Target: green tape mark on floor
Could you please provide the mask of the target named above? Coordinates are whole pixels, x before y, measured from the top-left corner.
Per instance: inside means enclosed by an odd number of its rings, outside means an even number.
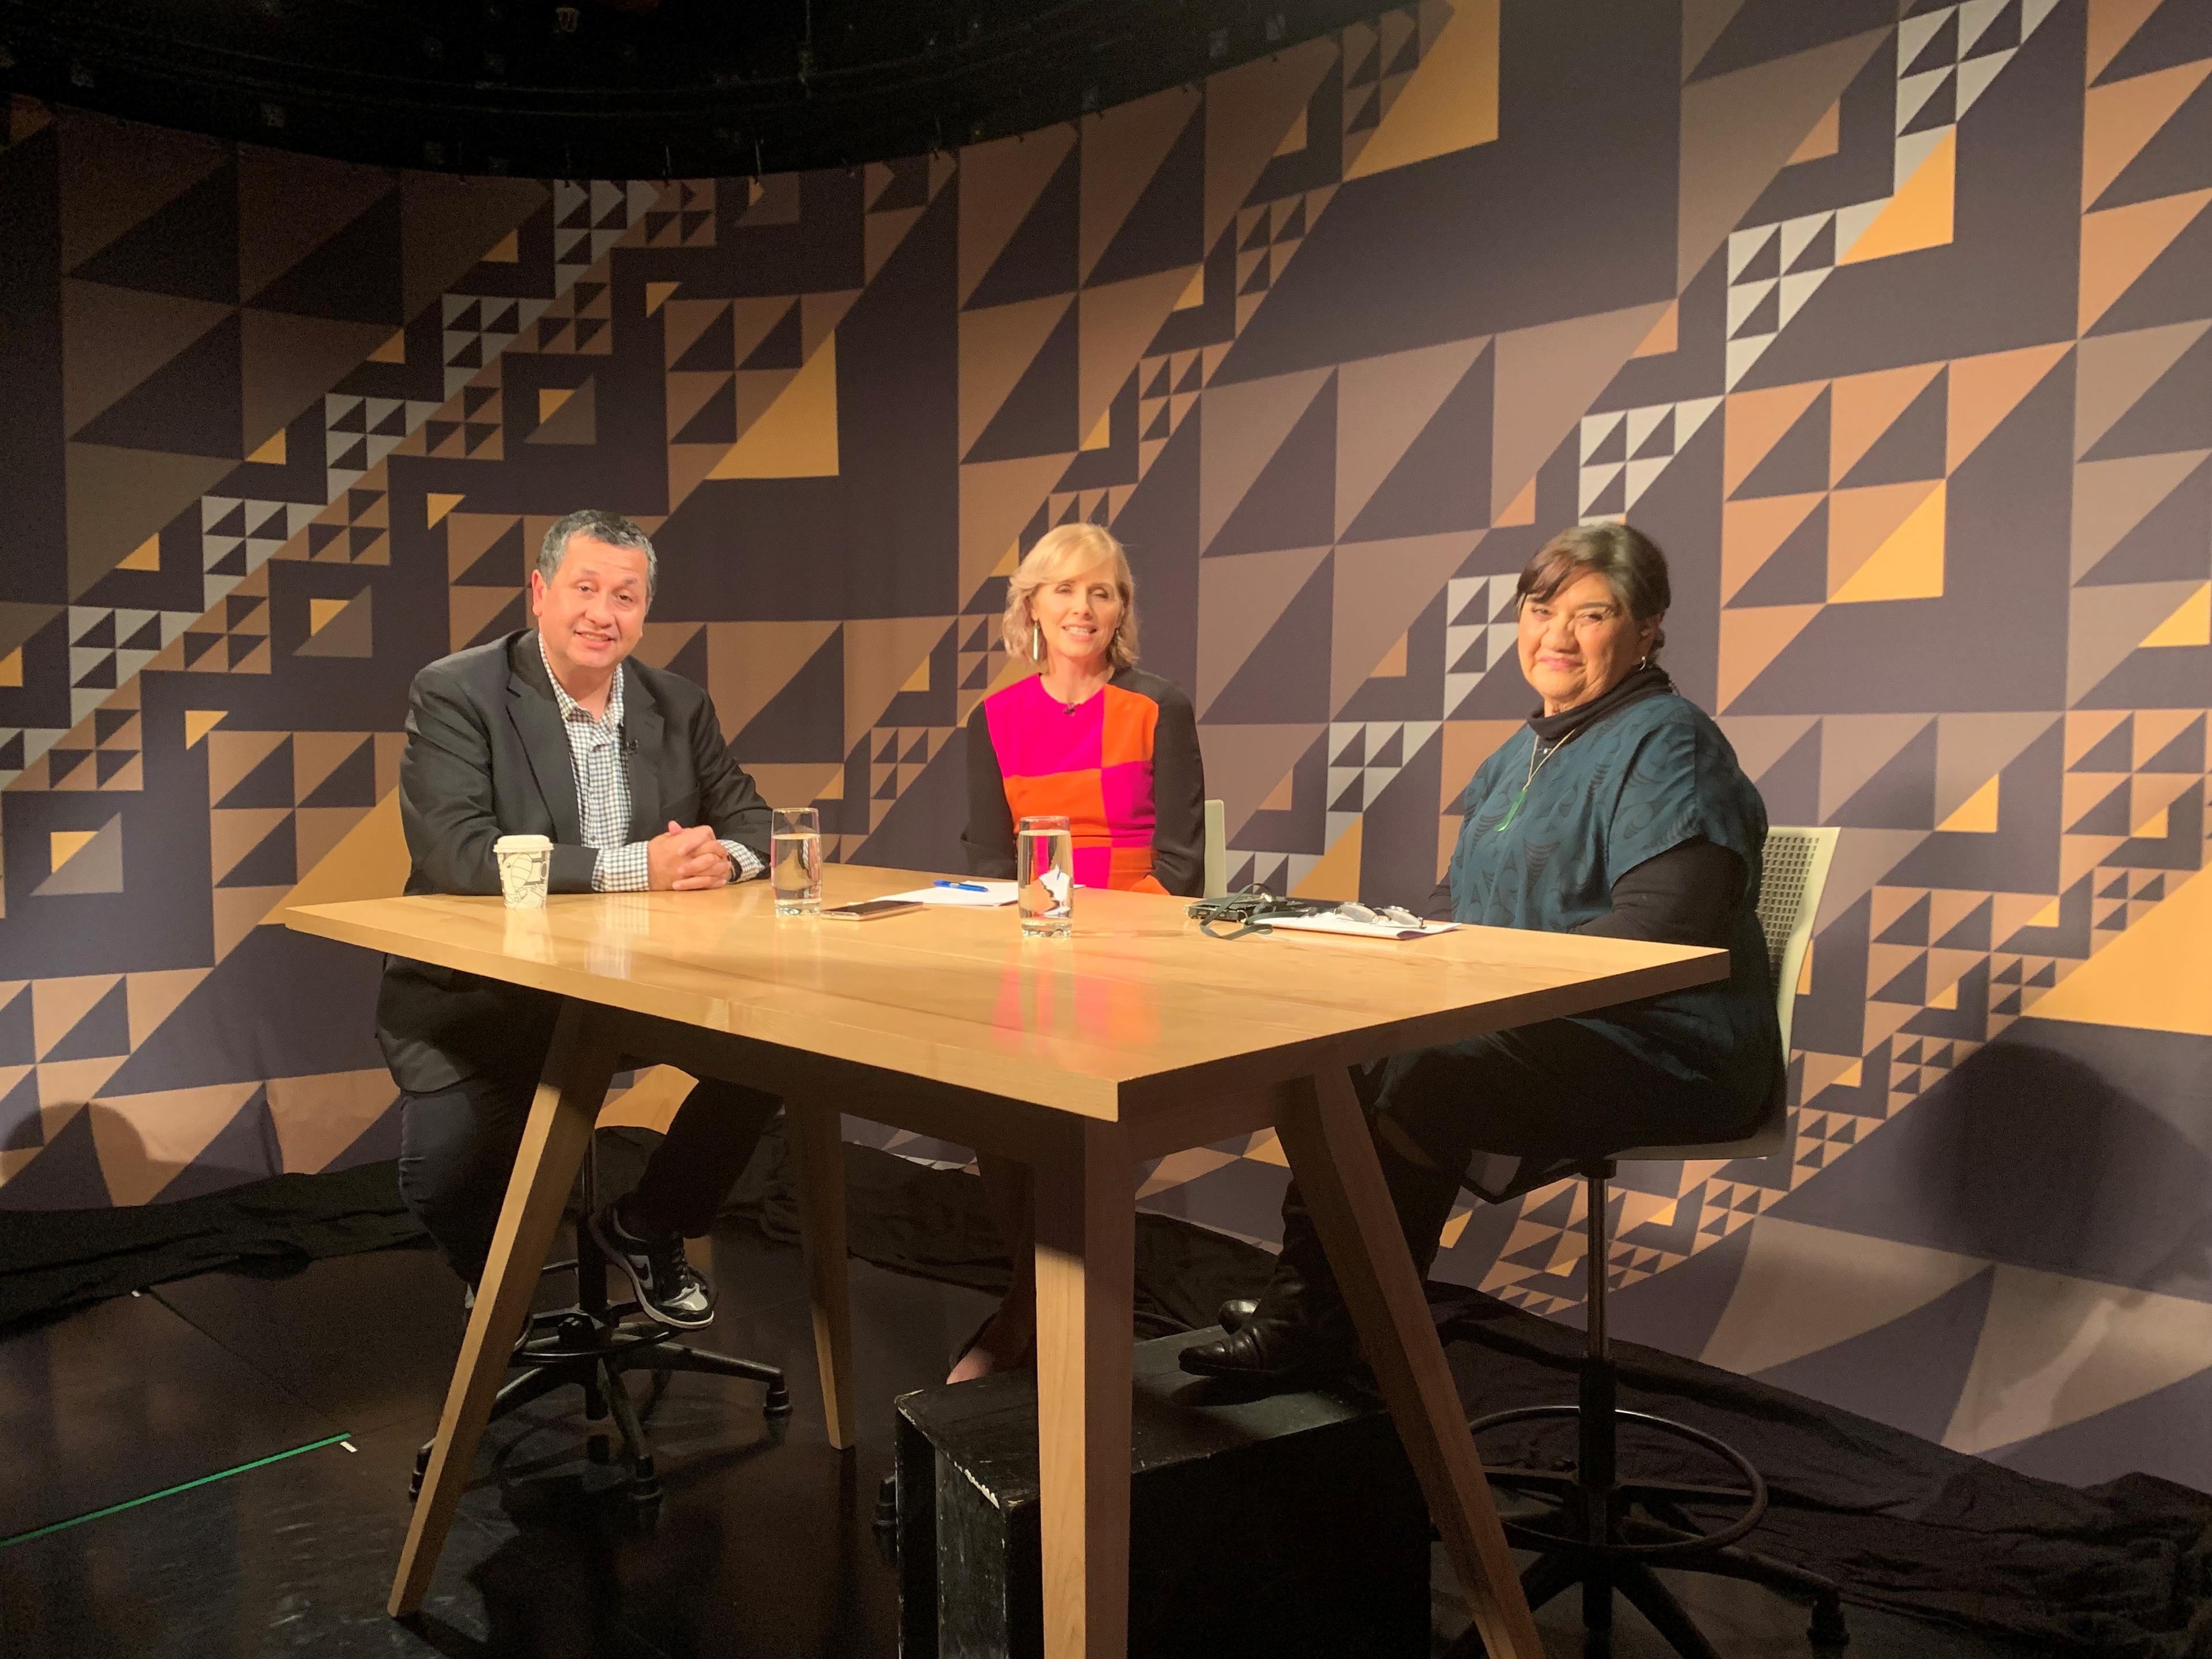
[[[347,1441],[351,1437],[349,1432],[337,1434],[299,1446],[40,1528],[0,1539],[0,1550],[80,1524],[107,1516],[301,1455]]]

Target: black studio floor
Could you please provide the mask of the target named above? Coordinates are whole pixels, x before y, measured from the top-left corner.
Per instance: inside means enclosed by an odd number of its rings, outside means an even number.
[[[574,1656],[576,1659],[890,1659],[897,1651],[896,1581],[878,1553],[872,1524],[877,1484],[890,1465],[892,1396],[937,1380],[947,1353],[988,1309],[980,1294],[853,1264],[852,1289],[862,1438],[846,1456],[827,1447],[798,1253],[735,1228],[712,1241],[724,1312],[702,1344],[784,1366],[796,1407],[784,1435],[765,1433],[755,1386],[679,1376],[652,1422],[668,1496],[649,1534],[627,1525],[608,1469],[590,1463],[574,1395],[554,1396],[492,1430],[418,1625],[391,1622],[381,1607],[407,1520],[406,1481],[416,1446],[431,1432],[463,1322],[456,1284],[433,1253],[406,1249],[327,1261],[283,1279],[210,1273],[0,1337],[0,1538],[57,1528],[0,1548],[0,1652],[15,1659],[132,1656]],[[1798,1611],[1743,1586],[1678,1579],[1720,1651],[1747,1659],[1808,1653]],[[1862,1659],[1989,1659],[2032,1651],[1856,1608],[1850,1652]],[[1539,1615],[1552,1656],[1583,1651],[1571,1596]],[[1667,1652],[1640,1617],[1623,1607],[1613,1651],[1627,1659]],[[58,1523],[342,1435],[331,1443],[70,1526]],[[1448,1569],[1438,1563],[1437,1650],[1465,1624]]]

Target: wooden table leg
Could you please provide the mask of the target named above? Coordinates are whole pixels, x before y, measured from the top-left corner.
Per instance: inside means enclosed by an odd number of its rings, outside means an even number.
[[[1540,1659],[1543,1652],[1456,1391],[1348,1076],[1339,1069],[1322,1073],[1292,1091],[1279,1113],[1278,1133],[1352,1314],[1360,1339],[1469,1601],[1474,1625],[1493,1659]]]
[[[469,1482],[474,1455],[584,1155],[615,1065],[616,1051],[595,1034],[592,1006],[570,1000],[560,1013],[447,1395],[422,1491],[416,1503],[388,1604],[393,1618],[416,1612],[428,1589],[457,1504]]]
[[[842,1450],[854,1444],[855,1429],[848,1279],[848,1246],[840,1111],[831,1107],[791,1101],[786,1106],[787,1142],[792,1152],[802,1243],[830,1444]]]
[[[1133,1173],[1126,1133],[1118,1123],[1070,1121],[1066,1151],[1035,1166],[1037,1381],[1044,1650],[1048,1659],[1124,1659],[1127,1639],[1134,1217],[1131,1196]]]

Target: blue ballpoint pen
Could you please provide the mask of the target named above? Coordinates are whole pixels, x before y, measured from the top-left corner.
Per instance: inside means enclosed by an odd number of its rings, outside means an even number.
[[[989,889],[983,884],[976,883],[939,878],[932,883],[935,887],[975,892],[989,892]]]

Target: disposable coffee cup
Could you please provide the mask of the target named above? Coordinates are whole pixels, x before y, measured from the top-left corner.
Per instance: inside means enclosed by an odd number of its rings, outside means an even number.
[[[542,908],[546,904],[552,843],[545,836],[531,834],[501,836],[494,845],[506,906],[514,908]]]

